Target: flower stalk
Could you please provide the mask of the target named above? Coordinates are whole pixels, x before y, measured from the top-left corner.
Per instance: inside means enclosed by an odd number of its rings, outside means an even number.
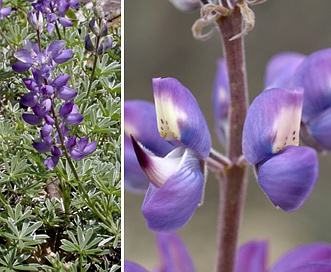
[[[230,39],[243,31],[243,17],[241,13],[240,8],[235,6],[230,16],[220,17],[216,22],[221,32],[223,45],[224,55],[227,63],[230,91],[229,136],[226,150],[227,156],[233,164],[222,174],[218,175],[220,182],[220,199],[218,249],[217,258],[216,271],[234,271],[236,251],[240,222],[242,214],[247,182],[247,167],[244,165],[238,165],[238,161],[242,154],[242,132],[248,106],[248,94],[244,45],[244,41],[242,36],[232,39]]]

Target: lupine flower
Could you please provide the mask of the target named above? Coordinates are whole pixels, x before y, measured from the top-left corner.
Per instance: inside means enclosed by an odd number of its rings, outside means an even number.
[[[286,253],[269,268],[267,262],[268,246],[266,241],[252,241],[245,244],[239,248],[236,260],[236,267],[235,272],[331,272],[331,245],[326,243],[314,243],[300,246]]]
[[[312,148],[298,146],[299,142],[299,138],[301,115],[303,100],[303,89],[297,89],[290,90],[286,89],[274,88],[262,92],[253,102],[248,111],[243,130],[243,153],[249,164],[254,165],[256,171],[258,182],[266,194],[274,205],[288,212],[293,211],[301,207],[311,192],[317,180],[318,172],[318,164],[316,151]]]
[[[226,147],[228,141],[229,125],[229,119],[228,121],[229,115],[230,93],[229,88],[228,75],[225,60],[222,59],[217,62],[217,71],[214,84],[212,98],[213,102],[214,110],[215,130],[219,140],[223,147]]]
[[[2,0],[0,0],[0,20],[2,20],[2,19],[10,14],[12,9],[10,8],[12,7],[7,6],[9,7],[2,7]]]
[[[176,8],[182,11],[186,12],[195,11],[193,10],[198,10],[200,7],[200,1],[198,0],[169,0]]]
[[[74,135],[68,142],[67,146],[69,149],[70,156],[77,161],[81,160],[86,156],[94,152],[95,149],[97,144],[96,141],[91,141],[93,142],[88,143],[89,137],[87,136],[83,138],[82,138],[78,141],[76,141],[76,137]]]
[[[167,232],[175,230],[187,223],[193,214],[201,200],[204,186],[204,160],[208,157],[211,146],[211,140],[208,128],[197,102],[190,92],[179,82],[175,79],[171,78],[158,78],[153,80],[154,95],[158,129],[162,137],[174,146],[177,147],[164,157],[160,157],[145,148],[133,139],[134,148],[139,162],[144,172],[151,182],[148,188],[143,205],[142,211],[149,228],[155,231],[162,231]]]
[[[31,26],[36,30],[40,32],[42,32],[43,26],[43,17],[41,12],[37,11],[29,11],[27,14],[27,19]]]
[[[282,78],[281,74],[285,74],[280,70],[275,69],[275,62],[271,60],[268,64],[266,76],[272,84],[282,87],[302,87],[304,90],[304,98],[301,124],[303,129],[301,135],[305,143],[315,148],[319,151],[331,151],[331,118],[331,88],[329,80],[331,73],[331,49],[325,49],[316,52],[307,57],[296,53],[284,53],[276,55],[273,59],[283,63],[283,67],[289,67],[287,70],[287,80],[283,80],[277,81],[277,78]],[[270,69],[275,72],[270,73]]]
[[[124,174],[125,182],[124,180],[125,190],[136,193],[145,193],[150,182],[142,170],[138,162],[137,157],[134,151],[131,139],[132,136],[154,154],[163,157],[175,148],[163,139],[158,132],[157,125],[156,113],[154,104],[150,102],[139,100],[124,101],[124,170]]]
[[[160,259],[160,266],[152,271],[156,272],[171,271],[190,272],[194,272],[195,268],[190,256],[184,244],[180,238],[176,233],[156,233],[157,242],[157,246]],[[147,272],[149,271],[137,264],[125,260],[124,264],[124,268],[125,272]]]
[[[35,10],[41,12],[45,17],[47,21],[46,29],[50,35],[53,31],[55,26],[54,23],[55,23],[58,18],[60,23],[63,27],[70,27],[74,24],[69,19],[65,17],[65,13],[67,12],[70,7],[75,9],[79,6],[79,2],[75,0],[38,0],[36,3],[32,4]]]
[[[23,43],[24,48],[17,51],[14,55],[19,61],[14,63],[12,66],[13,70],[17,72],[24,72],[30,69],[32,66],[39,67],[41,74],[45,79],[48,79],[52,70],[54,70],[56,63],[59,64],[64,62],[68,60],[72,57],[72,49],[64,49],[66,42],[61,40],[57,40],[52,42],[47,46],[43,52],[40,52],[38,45],[28,40],[24,40]]]

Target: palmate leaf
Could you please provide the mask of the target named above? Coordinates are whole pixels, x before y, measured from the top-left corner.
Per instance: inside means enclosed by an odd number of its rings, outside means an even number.
[[[68,235],[71,241],[70,241],[66,239],[61,239],[62,245],[59,247],[65,251],[75,253],[86,256],[91,255],[95,255],[104,254],[108,253],[108,250],[101,249],[98,244],[104,239],[100,237],[96,237],[96,234],[94,233],[92,228],[86,229],[88,230],[84,233],[81,227],[77,227],[77,238],[72,231],[68,231]]]

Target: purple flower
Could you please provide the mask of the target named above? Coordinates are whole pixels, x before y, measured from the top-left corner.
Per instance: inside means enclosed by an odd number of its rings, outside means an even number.
[[[156,233],[157,247],[160,259],[160,266],[152,271],[158,272],[165,271],[195,272],[195,268],[190,256],[184,244],[180,238],[176,233]],[[124,264],[124,268],[125,272],[147,272],[149,271],[137,264],[125,260]]]
[[[70,139],[68,140],[70,148],[69,149],[70,156],[77,161],[81,160],[86,156],[92,153],[96,148],[97,143],[94,141],[88,143],[89,137],[87,136],[81,139],[77,142],[76,141],[76,137],[74,136]],[[76,148],[72,147],[75,146],[76,146]]]
[[[324,243],[314,243],[300,246],[288,252],[278,260],[267,270],[267,263],[268,247],[266,241],[252,241],[245,244],[239,248],[236,260],[236,267],[235,272],[331,272],[331,245]]]
[[[301,136],[306,144],[315,148],[319,151],[331,151],[331,88],[329,80],[331,73],[331,49],[325,49],[315,52],[307,57],[297,53],[281,53],[272,58],[267,67],[266,78],[266,84],[281,87],[302,87],[304,90],[304,94],[301,125],[302,127]]]
[[[301,117],[301,113],[303,101],[303,89],[297,89],[290,90],[286,89],[273,88],[263,92],[255,99],[250,107],[245,121],[243,133],[243,153],[245,157],[250,164],[255,166],[258,182],[263,190],[274,205],[288,212],[293,211],[301,207],[310,194],[317,180],[318,174],[318,164],[316,151],[309,147],[298,147]]]
[[[62,63],[68,60],[72,57],[72,49],[64,49],[66,42],[61,40],[56,40],[52,42],[47,46],[43,52],[40,52],[38,45],[28,40],[23,40],[23,48],[17,51],[14,55],[19,61],[12,65],[13,70],[17,72],[24,72],[31,68],[29,67],[35,66],[39,68],[39,71],[42,77],[49,79],[51,71],[54,70],[56,63]]]
[[[71,125],[75,125],[80,124],[83,120],[83,115],[79,114],[78,112],[78,108],[74,103],[70,102],[66,102],[64,103],[63,103],[59,110],[59,114],[67,124]]]
[[[38,0],[37,2],[33,4],[34,9],[37,11],[41,12],[45,17],[48,23],[46,26],[46,30],[51,34],[54,29],[54,24],[57,19],[59,19],[60,24],[65,27],[71,27],[73,24],[69,19],[65,17],[65,14],[68,10],[71,7],[75,9],[79,6],[79,2],[74,0]]]
[[[134,149],[141,167],[145,174],[151,182],[148,188],[142,208],[142,211],[149,228],[155,231],[169,232],[178,229],[188,222],[201,200],[204,184],[204,161],[209,154],[211,146],[211,138],[205,120],[195,99],[189,91],[180,82],[172,78],[158,79],[153,80],[157,127],[162,137],[176,148],[165,156],[156,155],[149,149],[149,145],[138,144],[132,136]],[[147,130],[139,129],[137,133],[148,133]],[[134,123],[135,118],[132,114],[131,124]],[[137,127],[131,125],[131,131],[134,131]],[[130,125],[125,125],[126,129],[130,129]],[[146,134],[145,139],[149,136]]]
[[[49,169],[51,170],[52,169],[56,166],[59,160],[59,159],[62,155],[62,151],[55,146],[51,147],[51,152],[52,156],[48,158],[44,161],[44,165]]]
[[[221,144],[225,147],[227,146],[229,129],[229,113],[230,95],[228,77],[227,69],[225,60],[222,59],[217,62],[217,71],[215,79],[212,98],[213,100],[214,111],[215,129],[216,133]]]
[[[10,8],[12,7],[2,7],[2,0],[0,0],[0,20],[2,20],[2,19],[10,14],[12,9]]]

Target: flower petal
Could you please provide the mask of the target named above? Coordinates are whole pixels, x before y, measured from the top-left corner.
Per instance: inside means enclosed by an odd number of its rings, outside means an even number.
[[[319,145],[325,149],[329,150],[330,152],[331,148],[331,140],[330,142],[331,136],[331,107],[330,107],[316,117],[310,120],[306,125],[311,135],[318,144]]]
[[[183,156],[185,151],[185,147],[179,147],[170,152],[167,156],[163,158],[156,156],[151,152],[142,146],[141,144],[137,143],[135,139],[131,136],[132,141],[135,152],[139,163],[141,167],[145,174],[152,183],[158,188],[162,186],[166,181],[176,170]]]
[[[47,168],[51,170],[57,165],[59,160],[59,156],[52,156],[50,157],[46,159],[45,158],[44,164]]]
[[[27,114],[23,113],[22,116],[23,120],[29,124],[32,125],[39,125],[42,121],[42,117],[40,116],[38,116],[34,114]]]
[[[30,68],[32,64],[28,63],[18,62],[16,62],[12,64],[12,69],[16,72],[20,73],[25,72]]]
[[[331,261],[329,260],[325,261],[312,262],[299,267],[296,267],[290,270],[286,270],[286,272],[331,272]]]
[[[58,64],[64,63],[65,62],[71,58],[73,53],[71,49],[67,49],[63,50],[58,54],[55,56],[54,56],[53,60]]]
[[[161,266],[157,271],[175,271],[188,272],[192,272],[196,271],[190,255],[183,242],[180,238],[178,234],[174,233],[156,233],[157,242],[159,254],[161,261]]]
[[[218,60],[218,66],[217,73],[215,79],[212,98],[213,100],[214,111],[215,127],[216,133],[221,144],[226,147],[228,135],[229,127],[228,118],[230,99],[229,86],[227,69],[225,59]]]
[[[51,143],[43,142],[45,141],[41,141],[39,142],[35,142],[31,145],[40,153],[44,153],[49,152],[52,145]]]
[[[312,243],[295,248],[288,252],[273,265],[269,272],[305,271],[331,271],[331,270],[292,270],[294,269],[303,266],[312,262],[317,261],[330,260],[331,256],[331,245],[326,243]],[[329,262],[329,269],[331,266]]]
[[[147,272],[149,271],[139,265],[135,263],[128,261],[124,261],[124,271],[127,272]]]
[[[71,157],[77,161],[79,161],[83,159],[84,157],[84,155],[82,151],[76,148],[72,148],[69,152]]]
[[[291,81],[294,73],[298,66],[302,63],[306,56],[298,53],[290,52],[284,52],[274,55],[270,60],[267,65],[265,79],[265,89],[274,88],[274,87],[283,88],[291,88]]]
[[[288,212],[294,211],[301,207],[310,194],[318,178],[318,161],[316,152],[313,148],[305,147],[288,146],[265,162],[258,166],[258,182],[273,204]]]
[[[21,104],[28,107],[34,107],[37,103],[38,98],[36,94],[32,93],[28,93],[24,95],[23,95],[21,99],[20,100],[20,104]]]
[[[27,64],[30,64],[30,66],[34,63],[34,59],[31,56],[30,51],[24,48],[19,50],[15,53],[14,52],[14,56],[20,61]]]
[[[86,156],[94,152],[95,148],[96,150],[97,142],[95,141],[90,142],[89,145],[88,143],[84,149],[84,156]]]
[[[251,241],[246,243],[240,247],[237,253],[236,262],[236,267],[235,272],[266,272],[267,259],[268,247],[267,241]]]
[[[5,17],[11,13],[12,8],[10,7],[4,7],[0,9],[0,19],[4,18]]]
[[[66,86],[64,86],[58,90],[58,98],[65,100],[70,100],[74,98],[77,94],[78,93],[77,91]]]
[[[79,124],[83,121],[84,117],[84,116],[78,113],[71,113],[69,114],[64,118],[66,123],[70,125],[75,125]]]
[[[253,165],[267,159],[279,151],[286,146],[291,145],[298,145],[299,141],[299,135],[302,105],[303,101],[303,90],[301,89],[288,90],[288,89],[273,88],[265,91],[255,98],[248,111],[245,122],[243,132],[243,153],[249,163]]]
[[[331,49],[325,49],[316,52],[307,57],[297,69],[294,75],[293,82],[293,86],[299,86],[304,88],[304,99],[302,116],[302,120],[306,122],[315,117],[315,116],[331,106],[331,83],[330,79],[331,73]]]
[[[153,81],[154,96],[158,127],[160,134],[168,141],[175,145],[183,145],[194,150],[198,154],[200,158],[205,159],[209,155],[211,146],[211,137],[204,117],[194,96],[177,80],[173,78],[154,78]]]
[[[201,166],[200,161],[193,150],[186,149],[178,166],[177,171],[172,174],[160,188],[155,187],[153,184],[150,184],[143,203],[142,210],[144,216],[147,223],[148,228],[154,231],[165,232],[175,231],[183,226],[189,221],[199,204],[201,199],[204,185],[204,176],[201,170]]]

